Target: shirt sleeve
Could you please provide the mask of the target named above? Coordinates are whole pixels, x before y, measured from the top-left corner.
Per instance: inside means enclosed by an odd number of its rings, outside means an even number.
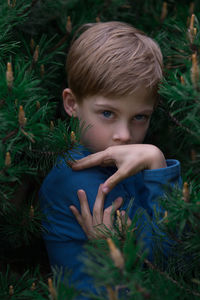
[[[174,187],[181,187],[182,183],[180,165],[179,161],[170,159],[171,160],[166,160],[167,166],[166,168],[157,169],[149,170],[144,170],[142,173],[143,180],[144,184],[144,188],[146,193],[146,197],[143,197],[143,204],[147,210],[149,215],[152,216],[154,215],[155,207],[157,212],[162,211],[162,209],[158,204],[158,198],[163,196],[165,192],[169,191],[170,190]]]
[[[167,192],[171,190],[176,187],[179,188],[182,186],[182,181],[181,176],[180,165],[179,161],[175,160],[166,160],[167,166],[166,168],[148,170],[144,170],[142,173],[143,181],[144,185],[143,190],[142,205],[146,211],[146,215],[142,217],[145,218],[146,226],[149,230],[144,230],[142,234],[142,238],[146,241],[147,245],[146,247],[149,249],[149,255],[148,257],[150,261],[154,261],[155,257],[155,253],[159,251],[163,256],[163,267],[165,268],[167,261],[168,257],[173,254],[172,252],[173,246],[175,242],[169,238],[165,233],[161,231],[158,225],[159,218],[163,218],[164,214],[164,211],[160,204],[159,198],[163,196]],[[151,227],[151,234],[149,235],[147,234]]]
[[[181,187],[182,184],[180,168],[180,163],[176,160],[166,160],[167,167],[158,169],[149,170],[145,170],[125,180],[124,184],[128,193],[133,199],[133,208],[129,212],[130,219],[133,219],[136,215],[137,221],[137,241],[141,243],[141,250],[146,251],[148,254],[147,258],[152,262],[154,259],[154,250],[160,248],[166,259],[170,252],[170,248],[173,243],[159,228],[157,221],[164,216],[164,212],[158,199],[163,196],[166,191],[176,186]]]

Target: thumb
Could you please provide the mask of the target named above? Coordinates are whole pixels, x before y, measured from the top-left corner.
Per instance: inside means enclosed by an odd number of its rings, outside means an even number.
[[[109,193],[118,183],[127,177],[126,171],[125,173],[123,170],[119,169],[103,183],[102,190],[105,194]]]

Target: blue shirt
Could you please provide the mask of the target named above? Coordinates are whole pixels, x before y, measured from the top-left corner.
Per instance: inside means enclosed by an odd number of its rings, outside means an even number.
[[[81,189],[85,190],[91,212],[92,212],[98,189],[100,184],[105,182],[116,170],[116,168],[110,167],[101,167],[99,166],[78,171],[73,171],[61,157],[45,179],[40,190],[40,203],[42,211],[45,216],[43,223],[45,230],[43,235],[45,242],[51,266],[58,266],[59,268],[71,270],[70,282],[74,283],[77,288],[92,291],[93,287],[92,279],[83,271],[83,265],[79,259],[84,250],[82,245],[87,241],[87,237],[80,226],[69,208],[70,205],[75,205],[80,211],[80,204],[77,195],[77,190]],[[159,169],[145,170],[120,182],[106,197],[104,208],[110,206],[117,197],[121,196],[125,200],[121,209],[126,209],[132,197],[134,200],[129,212],[129,216],[132,220],[137,211],[143,209],[154,223],[155,217],[155,211],[161,210],[156,199],[164,194],[163,187],[167,185],[173,186],[176,184],[181,185],[180,168],[180,163],[176,160],[167,160],[167,167]],[[148,258],[153,261],[153,247],[154,243],[152,238],[153,228],[146,223],[144,213],[140,221],[143,225],[143,229],[137,239],[142,239],[144,243],[144,249],[148,251]],[[90,154],[88,150],[80,146],[77,152],[71,152],[71,156],[76,160],[80,159]],[[78,299],[88,299],[80,296]]]

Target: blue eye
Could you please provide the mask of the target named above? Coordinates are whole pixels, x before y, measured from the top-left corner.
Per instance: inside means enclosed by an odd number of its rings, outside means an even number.
[[[112,116],[112,112],[110,111],[103,111],[102,113],[105,118],[110,118]]]
[[[133,118],[139,121],[143,120],[147,120],[148,118],[148,116],[144,115],[137,115]]]

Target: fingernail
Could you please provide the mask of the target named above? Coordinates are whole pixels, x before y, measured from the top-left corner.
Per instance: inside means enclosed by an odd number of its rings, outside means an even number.
[[[107,194],[109,192],[109,188],[107,187],[102,187],[102,189],[103,193]]]
[[[117,200],[118,202],[122,202],[123,200],[123,198],[122,197],[118,197]]]

